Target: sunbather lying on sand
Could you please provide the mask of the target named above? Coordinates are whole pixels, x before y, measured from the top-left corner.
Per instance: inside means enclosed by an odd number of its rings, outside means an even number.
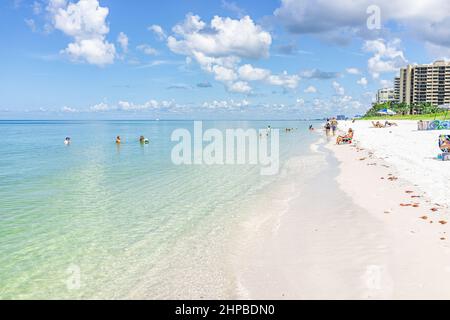
[[[374,128],[383,128],[386,126],[382,124],[381,124],[378,120],[375,124],[372,120],[372,124]]]
[[[352,129],[350,127],[347,134],[342,136],[338,136],[336,140],[336,144],[342,144],[340,143],[351,141],[353,137],[353,133],[354,133]]]
[[[398,126],[397,123],[393,122],[385,121],[385,126],[384,124],[385,127]]]

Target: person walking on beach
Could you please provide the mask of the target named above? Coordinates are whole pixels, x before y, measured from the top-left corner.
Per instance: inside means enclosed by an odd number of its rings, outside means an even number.
[[[331,127],[333,136],[335,136],[335,135],[337,128],[338,123],[336,118],[333,117],[331,120]]]
[[[331,125],[330,122],[327,122],[325,126],[326,136],[328,137],[330,134]]]

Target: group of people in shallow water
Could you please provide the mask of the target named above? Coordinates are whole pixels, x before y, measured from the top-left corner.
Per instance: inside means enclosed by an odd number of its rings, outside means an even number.
[[[142,144],[147,144],[149,143],[149,139],[144,137],[142,134],[139,139],[139,142]],[[70,145],[71,143],[71,139],[70,137],[66,137],[64,141],[65,146],[66,145]],[[115,143],[119,145],[122,141],[120,136],[117,136],[115,142]]]
[[[139,142],[142,144],[147,144],[149,143],[149,139],[145,138],[142,134],[139,139]],[[121,144],[122,141],[120,136],[117,136],[116,139],[116,144]]]

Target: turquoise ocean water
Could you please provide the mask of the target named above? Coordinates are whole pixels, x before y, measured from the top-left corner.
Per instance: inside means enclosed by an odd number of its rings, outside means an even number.
[[[272,176],[261,176],[259,165],[212,165],[175,166],[170,159],[173,143],[170,139],[171,132],[178,128],[193,129],[193,121],[0,121],[0,298],[42,298],[47,299],[64,298],[206,298],[233,297],[234,272],[227,262],[232,258],[234,247],[239,243],[235,225],[246,220],[251,208],[285,177],[281,174]],[[266,128],[269,124],[274,128],[298,128],[289,134],[280,129],[280,160],[282,169],[290,158],[308,155],[311,151],[309,147],[318,137],[307,130],[309,123],[296,121],[204,121],[204,128]],[[150,144],[142,146],[137,140],[141,133],[150,139]],[[115,135],[120,135],[125,142],[119,147],[114,143]],[[66,136],[72,137],[72,144],[66,147],[62,142]]]

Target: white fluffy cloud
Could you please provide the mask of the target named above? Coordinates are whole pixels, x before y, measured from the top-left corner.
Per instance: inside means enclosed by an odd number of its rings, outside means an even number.
[[[343,86],[336,81],[332,81],[334,82],[332,84],[336,94],[341,96],[345,95],[345,90]]]
[[[121,48],[124,53],[127,53],[128,51],[129,40],[127,35],[125,33],[121,32],[120,32],[118,36],[117,41],[119,44]]]
[[[90,110],[96,112],[101,112],[108,111],[112,109],[108,104],[102,102],[102,103],[97,104],[91,107]]]
[[[263,81],[269,84],[293,88],[297,86],[299,79],[298,75],[289,75],[285,73],[278,75],[272,75],[270,70],[255,67],[250,64],[239,65],[242,59],[257,59],[268,57],[272,39],[270,33],[265,31],[248,16],[238,19],[225,18],[216,16],[208,23],[202,21],[200,17],[189,13],[182,23],[175,25],[171,30],[175,33],[167,37],[167,45],[172,52],[186,56],[191,60],[196,61],[203,70],[213,74],[216,80],[224,83],[226,88],[231,92],[248,93],[252,90],[249,81]]]
[[[352,74],[355,75],[360,74],[360,73],[359,69],[352,67],[351,68],[347,68],[346,71],[348,74]]]
[[[272,40],[271,35],[253,22],[249,15],[238,20],[216,16],[211,21],[209,26],[196,15],[188,14],[183,23],[176,25],[173,29],[174,33],[182,39],[177,39],[173,36],[168,36],[168,45],[171,50],[177,53],[185,54],[196,58],[196,53],[200,53],[206,56],[215,58],[232,56],[242,58],[256,58],[267,57]]]
[[[306,93],[316,93],[317,91],[316,87],[312,86],[308,86],[304,91]]]
[[[339,114],[345,114],[351,116],[357,113],[363,112],[371,103],[364,104],[360,101],[348,95],[341,95],[339,96],[334,96],[330,99],[314,99],[312,104],[313,114],[321,114],[329,116]]]
[[[164,100],[162,101],[158,101],[153,99],[141,104],[136,104],[131,102],[125,101],[119,101],[118,104],[118,108],[119,110],[128,111],[134,111],[153,110],[170,109],[176,107],[176,105],[174,101],[168,101]]]
[[[167,37],[164,30],[161,26],[157,25],[152,25],[148,27],[148,30],[153,32],[158,38],[159,40],[163,40],[167,38]]]
[[[286,71],[279,75],[272,75],[270,70],[259,68],[254,67],[249,64],[245,64],[238,68],[239,78],[246,81],[263,81],[267,83],[272,85],[281,86],[292,89],[296,88],[300,79],[299,75],[289,75]]]
[[[212,68],[212,72],[214,73],[215,77],[216,80],[227,83],[235,81],[238,77],[236,73],[233,69],[221,66],[222,65],[214,65]]]
[[[50,14],[54,28],[73,38],[74,41],[67,46],[62,52],[68,55],[75,60],[82,60],[91,64],[100,65],[100,66],[113,63],[116,53],[115,46],[106,40],[106,36],[109,32],[109,27],[106,21],[109,12],[108,8],[100,6],[98,0],[80,0],[76,3],[69,3],[65,0],[50,0],[47,9]]]
[[[207,102],[204,102],[202,105],[203,108],[210,109],[224,109],[231,110],[238,109],[249,106],[250,104],[249,100],[244,99],[240,101],[236,101],[232,99],[228,100],[215,100]]]
[[[305,100],[302,98],[297,98],[296,101],[296,106],[301,107],[303,107],[305,104]]]
[[[356,34],[370,36],[371,31],[377,32],[377,30],[368,30],[367,21],[371,13],[366,13],[369,7],[375,5],[380,9],[382,24],[386,25],[389,21],[393,21],[403,26],[414,35],[428,42],[449,47],[450,43],[450,19],[447,14],[450,10],[450,2],[446,0],[412,1],[408,0],[336,0],[332,1],[320,0],[282,0],[279,8],[275,10],[274,15],[290,32],[305,34],[309,33],[322,34],[345,34],[349,35]]]
[[[67,113],[75,113],[79,111],[77,109],[65,106],[61,108],[61,111]]]
[[[238,82],[230,83],[227,87],[227,89],[231,92],[238,93],[242,93],[246,94],[251,92],[252,89],[247,82],[243,81],[236,81]]]
[[[381,80],[380,81],[380,86],[383,88],[389,88],[393,86],[393,82],[391,80],[387,80],[383,79]]]
[[[268,83],[273,85],[282,86],[286,88],[293,89],[297,87],[300,79],[301,78],[297,75],[290,75],[285,71],[280,75],[272,75],[268,77],[267,81]]]
[[[408,63],[403,53],[399,48],[400,44],[400,39],[395,39],[389,42],[382,39],[378,39],[376,40],[371,40],[365,41],[364,47],[363,49],[368,52],[373,53],[373,55],[368,61],[368,69],[373,78],[378,79],[382,73],[397,72],[399,68]]]
[[[147,44],[141,44],[136,47],[138,50],[143,52],[144,54],[149,55],[157,55],[158,53],[158,51],[154,48]]]
[[[368,80],[364,77],[360,78],[358,81],[357,79],[357,84],[364,86],[366,86],[368,84]]]
[[[259,81],[264,80],[270,75],[270,71],[265,69],[260,68],[256,68],[250,65],[250,64],[246,64],[239,67],[238,72],[241,79],[249,81]]]

